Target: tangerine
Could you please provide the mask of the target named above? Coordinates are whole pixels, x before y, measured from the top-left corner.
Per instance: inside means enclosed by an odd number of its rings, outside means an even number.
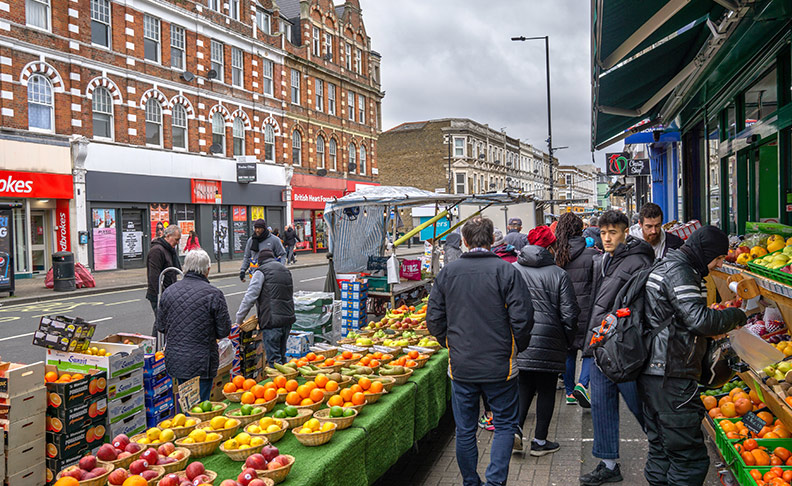
[[[276,398],[277,396],[277,392],[276,390],[272,388],[267,388],[264,393],[264,397],[263,397],[265,401],[270,401]]]
[[[315,353],[311,352],[310,352],[306,355],[305,359],[310,362],[315,361],[317,360],[317,356]]]
[[[735,404],[732,402],[725,402],[720,408],[723,415],[728,418],[736,417],[737,415]]]
[[[378,381],[373,381],[369,390],[373,393],[378,393],[382,392],[384,387],[382,382]]]
[[[250,392],[254,394],[256,398],[264,398],[264,395],[267,389],[264,386],[256,384],[250,390]]]
[[[306,406],[313,405],[314,403],[314,401],[309,398],[306,398],[302,400],[301,399],[300,406]]]
[[[740,454],[740,455],[744,462],[747,466],[754,466],[756,465],[756,461],[754,457],[751,453],[752,452],[745,451]]]
[[[45,375],[45,381],[49,383],[58,381],[58,376],[57,372],[50,371],[52,372],[47,372]]]
[[[320,374],[315,377],[314,381],[319,388],[325,388],[329,380],[327,376],[323,374]]]
[[[290,392],[292,391],[296,391],[299,385],[297,381],[292,379],[293,380],[289,380],[284,384],[284,388],[288,391]]]
[[[361,393],[364,391],[360,385],[358,384],[354,384],[356,385],[352,385],[349,389],[354,393]]]
[[[324,365],[328,367],[330,366],[334,366],[336,364],[334,359],[330,358],[329,358],[325,360]]]
[[[302,398],[299,393],[295,392],[296,391],[292,391],[287,394],[286,399],[286,403],[290,405],[299,405],[302,399]]]
[[[343,397],[342,399],[340,395],[334,395],[328,399],[327,405],[330,407],[337,406],[342,406],[344,402]]]
[[[361,405],[365,403],[366,399],[365,395],[361,392],[357,392],[352,396],[352,400],[351,400],[354,405]]]
[[[353,354],[351,351],[343,351],[342,354],[342,358],[345,360],[351,359]]]
[[[72,380],[73,381],[77,381],[83,379],[84,379],[84,375],[79,373],[75,374],[73,374],[71,378]]]
[[[364,366],[368,366],[370,364],[371,360],[368,356],[361,358],[359,364]]]
[[[762,403],[762,402],[759,398],[757,393],[753,390],[752,389],[749,393],[749,397],[754,404],[758,405]]]
[[[245,379],[243,383],[243,384],[242,388],[247,391],[251,390],[257,383],[254,379]]]
[[[63,374],[59,377],[58,381],[67,383],[71,381],[71,375],[69,374]]]
[[[344,388],[339,392],[339,396],[341,397],[344,402],[351,402],[351,399],[354,393],[351,389],[352,388]]]
[[[764,411],[756,414],[757,416],[763,420],[767,424],[772,424],[774,423],[774,419],[773,415],[768,412]]]
[[[307,381],[304,386],[306,386],[309,390],[309,391],[314,389],[317,388],[317,384],[313,381]]]
[[[751,477],[756,481],[762,480],[762,474],[759,470],[755,469],[752,469],[750,472]]]
[[[224,385],[223,390],[226,393],[233,393],[237,391],[237,387],[232,383],[234,382],[229,382]]]
[[[420,352],[412,350],[414,351],[409,351],[407,355],[410,359],[416,359],[419,357],[419,353]]]
[[[734,403],[735,410],[738,416],[742,416],[752,410],[753,405],[749,398],[738,398]]]
[[[238,389],[242,389],[245,379],[243,376],[239,375],[233,377],[232,382],[237,388]]]
[[[256,398],[254,402],[254,405],[257,405],[266,403],[268,401],[264,398]]]
[[[241,403],[244,404],[252,404],[255,402],[256,398],[254,394],[248,391],[247,391],[242,394],[241,399]]]
[[[278,388],[274,382],[268,382],[263,385],[265,388],[266,389],[271,389],[275,390]]]
[[[370,362],[369,366],[373,368],[376,368],[380,366],[380,362],[378,360],[374,359]]]
[[[311,390],[309,398],[315,403],[321,402],[324,398],[324,394],[319,388]]]
[[[754,439],[749,439],[743,442],[743,448],[747,451],[751,451],[758,448],[758,444],[756,440]]]
[[[297,389],[296,391],[302,399],[307,398],[310,396],[311,389],[309,388],[305,385],[300,385]]]
[[[281,375],[277,376],[273,379],[273,382],[277,388],[285,388],[286,382],[287,384],[287,380],[284,376]]]
[[[333,380],[328,380],[328,382],[326,383],[324,388],[329,392],[333,392],[338,390],[339,386],[337,382]]]
[[[764,450],[760,449],[754,449],[750,451],[753,455],[757,466],[765,466],[770,465],[770,458],[768,454]]]
[[[359,379],[358,384],[364,391],[369,389],[370,388],[372,383],[370,379],[365,377],[363,377]]]

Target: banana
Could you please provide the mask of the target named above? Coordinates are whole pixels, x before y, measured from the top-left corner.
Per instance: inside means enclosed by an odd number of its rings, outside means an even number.
[[[401,375],[406,373],[404,366],[394,366],[392,367],[388,366],[384,366],[380,371],[380,375],[386,376],[387,375]]]
[[[277,363],[273,363],[273,365],[276,369],[279,372],[283,374],[288,374],[293,373],[296,369],[296,365],[294,366],[285,365],[281,365]]]

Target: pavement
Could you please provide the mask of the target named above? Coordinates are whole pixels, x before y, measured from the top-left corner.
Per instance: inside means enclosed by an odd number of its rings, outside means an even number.
[[[528,454],[512,454],[507,484],[525,486],[562,486],[579,485],[579,476],[593,470],[599,461],[591,456],[593,440],[591,412],[580,407],[566,405],[563,392],[558,390],[554,415],[548,438],[561,444],[560,451],[541,457],[533,457]],[[421,440],[413,450],[407,453],[387,472],[373,486],[439,486],[462,485],[462,480],[455,457],[454,422],[450,407],[438,427]],[[620,413],[621,421],[620,467],[625,481],[619,483],[625,486],[648,486],[643,476],[643,469],[648,449],[646,438],[636,420],[622,401]],[[477,433],[479,453],[478,471],[482,480],[486,482],[485,471],[488,464],[493,433],[479,428]],[[711,467],[704,486],[722,486],[717,474],[716,463],[722,462],[713,442],[707,439],[710,451]],[[528,436],[535,428],[535,404],[529,412],[524,430]],[[525,440],[527,451],[531,444]]]

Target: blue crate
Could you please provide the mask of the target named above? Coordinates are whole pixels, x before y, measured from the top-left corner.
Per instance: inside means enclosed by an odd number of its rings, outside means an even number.
[[[357,309],[353,310],[347,309],[342,309],[341,313],[342,325],[345,320],[353,320],[365,322],[367,317],[366,309],[365,308],[361,309]]]
[[[173,381],[169,376],[165,376],[165,377],[157,382],[146,383],[144,387],[147,400],[150,398],[155,399],[169,392],[173,389]]]
[[[163,411],[173,409],[175,408],[175,400],[172,391],[154,400],[151,400],[147,397],[145,401],[147,415],[155,416],[159,416]]]
[[[367,300],[363,300],[359,301],[342,301],[341,306],[342,311],[345,310],[358,310],[362,309],[365,310],[367,305]]]
[[[165,372],[166,368],[164,358],[159,360],[154,360],[153,357],[155,355],[147,355],[144,359],[144,376],[153,376],[158,375]]]
[[[368,287],[367,282],[353,281],[341,281],[341,290],[344,291],[359,292],[363,292],[367,291]]]
[[[368,296],[368,291],[341,291],[341,299],[343,302],[350,301],[357,301],[366,300]]]

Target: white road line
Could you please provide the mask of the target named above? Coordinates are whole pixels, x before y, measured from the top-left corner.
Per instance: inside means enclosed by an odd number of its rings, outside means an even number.
[[[226,297],[231,296],[238,295],[246,293],[246,290],[244,291],[237,292],[225,294]]]
[[[141,300],[142,299],[131,299],[133,300],[129,300],[105,304],[105,306],[111,306],[124,304],[129,303],[137,302]]]
[[[91,323],[96,323],[105,321],[113,319],[113,317],[104,317],[106,318],[95,319],[97,320],[88,321]]]
[[[28,333],[15,336],[8,337],[0,339],[0,342],[14,339],[19,338],[31,336],[35,333],[32,332],[30,333]]]
[[[325,276],[319,276],[321,277],[317,277],[301,280],[298,282],[302,283],[324,279],[327,277]]]
[[[220,289],[225,288],[233,287],[237,285],[235,284],[231,284],[227,285],[217,286],[216,288]]]

